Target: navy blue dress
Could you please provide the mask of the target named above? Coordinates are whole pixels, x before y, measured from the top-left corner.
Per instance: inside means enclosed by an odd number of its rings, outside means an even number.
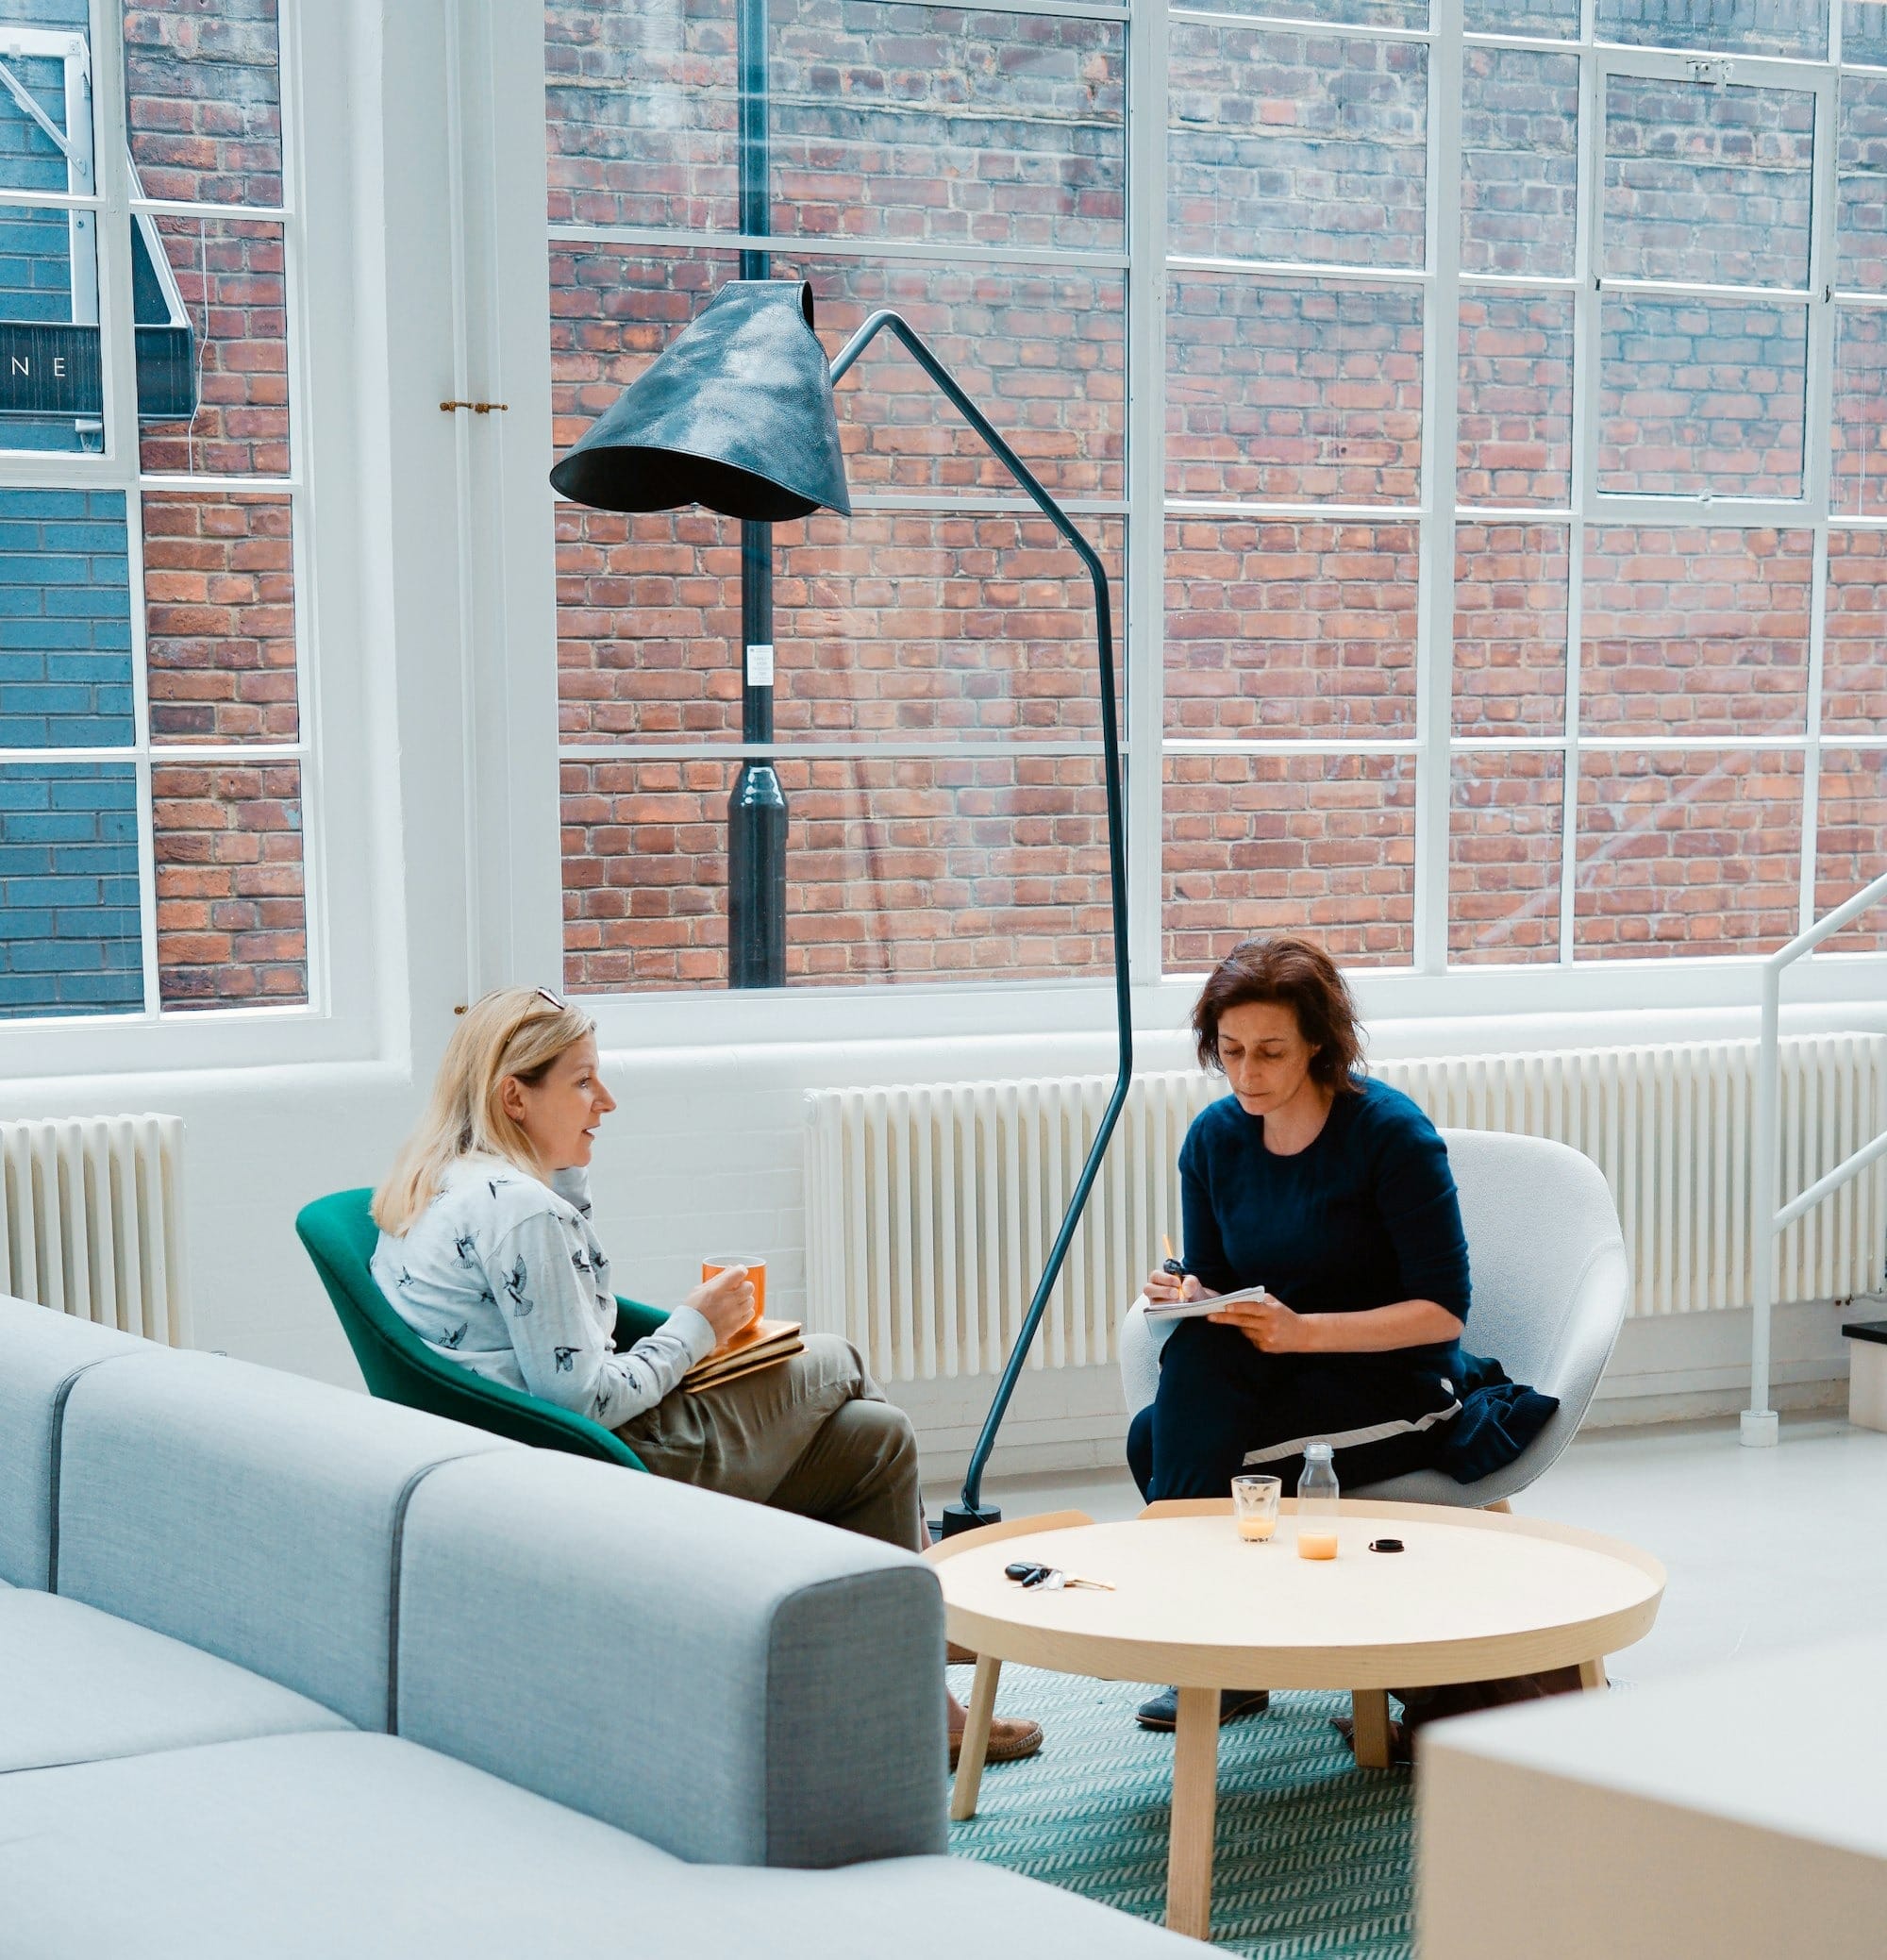
[[[1209,1107],[1193,1123],[1179,1155],[1187,1267],[1215,1293],[1261,1283],[1289,1308],[1307,1315],[1364,1311],[1410,1298],[1431,1299],[1466,1322],[1470,1302],[1469,1258],[1445,1147],[1426,1115],[1402,1093],[1366,1078],[1335,1098],[1322,1131],[1305,1150],[1286,1157],[1264,1149],[1262,1118],[1248,1116],[1230,1095]],[[1128,1439],[1128,1462],[1147,1499],[1225,1496],[1231,1477],[1247,1468],[1280,1475],[1293,1492],[1308,1441],[1330,1441],[1344,1483],[1370,1483],[1435,1463],[1460,1405],[1462,1362],[1459,1341],[1364,1354],[1263,1354],[1239,1329],[1188,1319],[1164,1344],[1157,1401],[1135,1418]]]

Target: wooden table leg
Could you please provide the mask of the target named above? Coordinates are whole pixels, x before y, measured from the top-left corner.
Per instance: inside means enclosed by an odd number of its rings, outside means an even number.
[[[1391,1733],[1387,1692],[1383,1690],[1356,1690],[1351,1692],[1355,1761],[1359,1767],[1385,1770],[1391,1767]]]
[[[993,1656],[982,1655],[977,1660],[949,1810],[951,1821],[966,1820],[975,1816],[1002,1661]]]
[[[1605,1689],[1610,1685],[1604,1657],[1581,1663],[1579,1669],[1582,1688],[1589,1691]]]
[[[1182,1687],[1178,1690],[1170,1836],[1166,1925],[1172,1930],[1203,1941],[1209,1938],[1215,1825],[1217,1752],[1220,1694],[1217,1689]]]

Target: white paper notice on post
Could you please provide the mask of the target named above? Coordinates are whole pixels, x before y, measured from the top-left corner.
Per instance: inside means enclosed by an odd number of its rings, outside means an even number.
[[[745,649],[745,682],[749,687],[773,687],[775,679],[775,647],[769,645],[748,645]]]

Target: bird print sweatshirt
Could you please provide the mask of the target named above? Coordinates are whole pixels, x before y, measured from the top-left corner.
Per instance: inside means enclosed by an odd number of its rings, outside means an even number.
[[[491,1380],[531,1394],[614,1429],[652,1408],[677,1385],[688,1367],[713,1351],[715,1332],[703,1315],[685,1305],[624,1354],[613,1350],[616,1308],[607,1257],[591,1226],[587,1172],[559,1170],[546,1185],[496,1158],[466,1157],[453,1164],[437,1198],[402,1236],[380,1235],[372,1262],[373,1277],[395,1310],[434,1352]]]

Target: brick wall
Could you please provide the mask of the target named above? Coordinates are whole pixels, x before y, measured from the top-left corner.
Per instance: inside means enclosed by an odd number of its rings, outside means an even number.
[[[1123,289],[1094,274],[820,261],[808,238],[894,236],[1056,247],[1118,241],[1121,75],[1113,27],[784,0],[770,14],[777,275],[810,277],[829,340],[878,304],[907,310],[1054,489],[1118,496],[1124,480]],[[1647,745],[1583,759],[1574,854],[1579,952],[1750,951],[1786,931],[1800,874],[1799,757],[1724,758],[1683,742],[1804,729],[1812,559],[1808,535],[1699,526],[1594,528],[1584,542],[1581,732]],[[1065,574],[965,519],[877,516],[781,530],[776,582],[781,733],[1048,733],[1094,727]],[[1427,53],[1290,27],[1182,22],[1173,26],[1168,223],[1175,252],[1397,268],[1423,262]],[[1166,481],[1172,495],[1412,502],[1421,493],[1421,294],[1176,268],[1167,283]],[[1410,520],[1169,519],[1165,561],[1165,727],[1170,737],[1413,737],[1418,538]],[[1406,962],[1412,917],[1413,762],[1407,757],[1255,759],[1179,753],[1165,763],[1163,931],[1168,963],[1194,966],[1258,923],[1312,927],[1360,964]],[[554,0],[549,11],[552,218],[731,226],[735,214],[735,44],[731,0],[668,0],[628,13],[595,0]],[[734,528],[697,512],[628,519],[559,511],[560,705],[565,741],[738,737],[739,562]],[[1621,82],[1605,104],[1607,272],[1800,286],[1813,132],[1800,91]],[[1805,452],[1802,312],[1757,301],[1608,300],[1600,326],[1599,472],[1611,490],[1799,494]],[[660,985],[718,976],[726,769],[571,761],[565,805],[573,985]],[[1578,60],[1548,50],[1468,50],[1463,70],[1462,264],[1524,278],[1569,276],[1577,246]],[[1564,291],[1469,292],[1458,323],[1458,493],[1463,504],[1564,507],[1572,494],[1573,300]],[[1555,738],[1564,730],[1573,537],[1565,524],[1501,522],[1458,527],[1453,719],[1462,737]],[[1563,783],[1560,755],[1511,749],[1454,759],[1448,831],[1451,958],[1469,963],[1558,958]],[[576,247],[551,254],[558,441],[567,444],[736,269],[731,253]],[[855,488],[944,494],[1002,481],[901,356],[864,360],[841,394],[842,432]],[[1836,507],[1887,511],[1887,340],[1871,311],[1841,317]],[[1879,566],[1869,536],[1835,535],[1827,677],[1830,731],[1878,730]],[[1843,279],[1886,288],[1887,81],[1843,85]],[[1813,0],[1604,4],[1614,38],[1802,51]],[[1822,884],[1876,863],[1887,829],[1862,751],[1830,760]],[[923,912],[851,873],[795,885],[794,905],[841,897],[896,947]],[[1576,32],[1571,0],[1470,1],[1470,25]],[[865,953],[821,955],[796,940],[794,977],[872,978]],[[949,821],[919,799],[908,820]]]
[[[96,746],[129,743],[134,735],[125,497],[119,493],[0,489],[0,747]]]
[[[136,1010],[142,998],[135,773],[129,764],[0,764],[0,1011],[10,1016]]]

